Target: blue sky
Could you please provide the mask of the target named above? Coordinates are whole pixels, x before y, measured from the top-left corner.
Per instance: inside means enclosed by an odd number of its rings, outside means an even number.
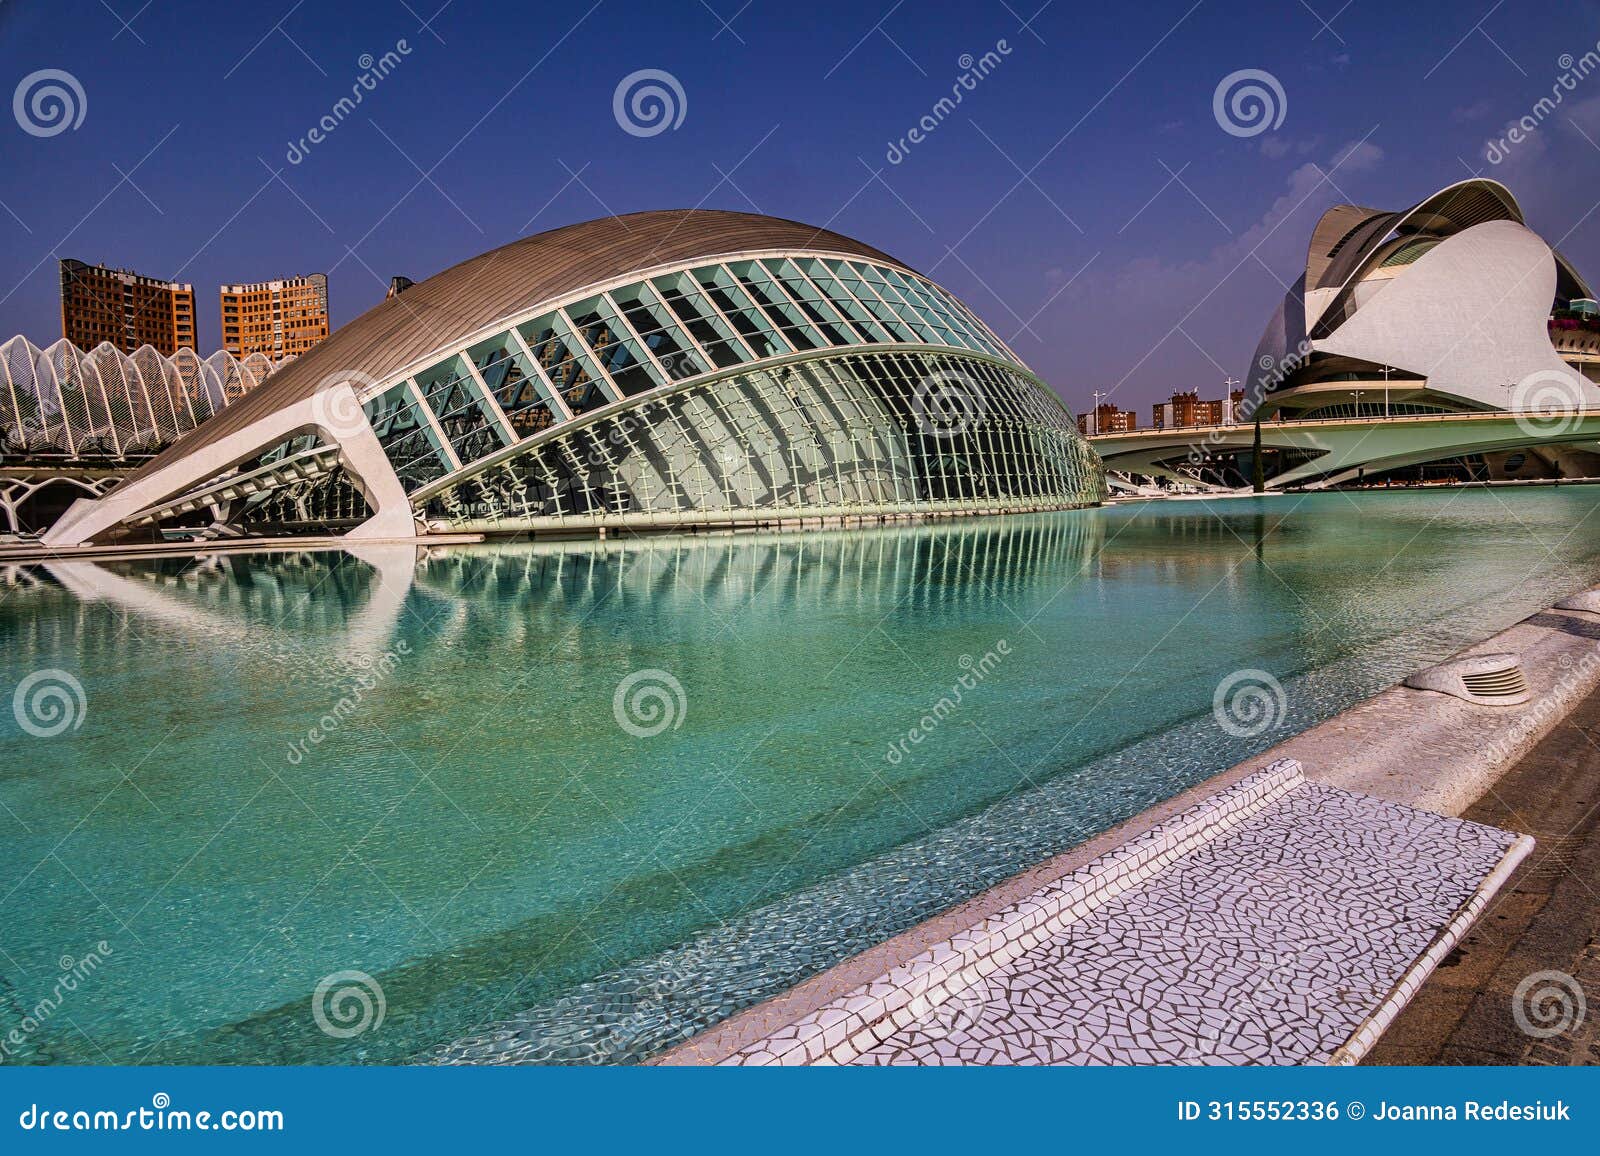
[[[1531,224],[1594,278],[1600,266],[1600,72],[1576,81],[1533,133],[1494,164],[1488,145],[1556,88],[1563,71],[1600,41],[1597,4],[1448,3],[1341,0],[1116,4],[958,3],[577,0],[562,4],[402,2],[220,5],[133,0],[25,0],[0,7],[0,76],[8,93],[40,69],[67,70],[83,89],[82,123],[47,136],[0,118],[0,330],[45,343],[59,336],[57,257],[106,262],[196,285],[202,353],[218,346],[218,284],[327,270],[336,326],[378,302],[392,273],[419,278],[518,236],[609,213],[687,205],[759,211],[825,225],[875,244],[947,285],[970,304],[1077,409],[1097,390],[1140,410],[1177,387],[1218,395],[1225,375],[1242,376],[1268,313],[1299,270],[1316,216],[1341,199],[1397,209],[1474,172],[1506,181],[1523,203]],[[1224,131],[1212,108],[1222,78],[1245,69],[1268,71],[1284,93],[1278,127],[1250,136]],[[681,122],[649,137],[626,132],[612,110],[619,81],[643,68],[668,72],[682,89]],[[318,144],[289,152],[386,51],[399,61]],[[933,109],[987,51],[998,60],[946,116]],[[892,162],[887,154],[926,115],[937,125]]]

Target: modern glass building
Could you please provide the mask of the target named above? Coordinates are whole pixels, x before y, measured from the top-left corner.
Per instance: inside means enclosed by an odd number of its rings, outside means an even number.
[[[951,294],[877,249],[824,229],[746,213],[690,210],[640,213],[592,221],[529,237],[446,270],[379,305],[273,376],[269,383],[142,468],[108,498],[78,504],[46,535],[51,544],[70,545],[146,530],[213,523],[250,533],[346,533],[353,538],[401,538],[423,531],[511,533],[740,525],[1063,509],[1099,503],[1106,496],[1103,469],[1060,401],[993,332]]]

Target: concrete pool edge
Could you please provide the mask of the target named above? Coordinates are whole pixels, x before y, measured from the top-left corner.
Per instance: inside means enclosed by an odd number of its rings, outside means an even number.
[[[1458,653],[1466,655],[1508,651],[1518,654],[1534,697],[1521,708],[1478,706],[1440,693],[1393,686],[1327,720],[1152,807],[1068,851],[1044,861],[958,905],[696,1035],[649,1062],[668,1065],[717,1064],[826,1008],[841,995],[871,983],[1127,844],[1271,766],[1288,760],[1303,763],[1307,779],[1426,811],[1457,816],[1600,684],[1600,614],[1552,609],[1542,610]],[[1354,1062],[1370,1048],[1480,911],[1532,843],[1520,839],[1470,900],[1338,1052],[1340,1063]]]
[[[1532,695],[1527,703],[1514,706],[1481,706],[1441,693],[1395,685],[1276,745],[1258,757],[1265,760],[1292,758],[1304,763],[1308,779],[1446,815],[1460,815],[1600,684],[1600,614],[1551,608],[1535,613],[1499,633],[1459,650],[1452,658],[1511,652],[1517,656]]]

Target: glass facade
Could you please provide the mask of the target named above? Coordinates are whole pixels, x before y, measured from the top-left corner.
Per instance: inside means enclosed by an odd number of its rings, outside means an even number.
[[[392,386],[376,413],[385,424],[378,436],[409,493],[503,449],[601,407],[758,361],[835,349],[885,344],[926,345],[970,350],[1014,362],[1009,350],[947,292],[906,272],[863,260],[797,254],[696,265],[589,296],[510,327],[410,378],[410,392]]]
[[[746,371],[646,400],[540,442],[428,494],[423,517],[441,528],[492,530],[590,524],[705,524],[814,516],[845,517],[932,511],[1043,509],[1097,503],[1106,496],[1100,464],[1058,402],[1020,374],[978,357],[909,351],[856,351]]]
[[[363,411],[417,518],[438,530],[754,523],[798,517],[876,517],[919,513],[1055,509],[1099,503],[1106,495],[1103,469],[1064,407],[979,320],[942,288],[886,263],[822,253],[758,253],[738,259],[703,261],[543,304],[535,315],[511,316],[415,371],[382,382],[364,396]],[[367,512],[363,487],[313,438],[295,437],[242,464],[244,472],[292,463],[234,513],[236,520],[264,530],[348,521]],[[215,373],[214,389],[184,386],[196,365],[175,364],[173,375],[189,405],[224,405],[233,391],[232,376]],[[93,425],[63,402],[50,408],[74,424]],[[100,401],[113,417],[128,407]]]

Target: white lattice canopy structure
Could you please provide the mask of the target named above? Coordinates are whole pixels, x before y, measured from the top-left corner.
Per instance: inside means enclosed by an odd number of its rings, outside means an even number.
[[[43,350],[20,335],[0,345],[0,453],[32,459],[130,459],[161,451],[257,387],[278,367],[261,353],[240,360],[223,351],[203,359],[187,347],[168,357],[147,344],[128,354],[106,342],[86,352],[64,338]]]

